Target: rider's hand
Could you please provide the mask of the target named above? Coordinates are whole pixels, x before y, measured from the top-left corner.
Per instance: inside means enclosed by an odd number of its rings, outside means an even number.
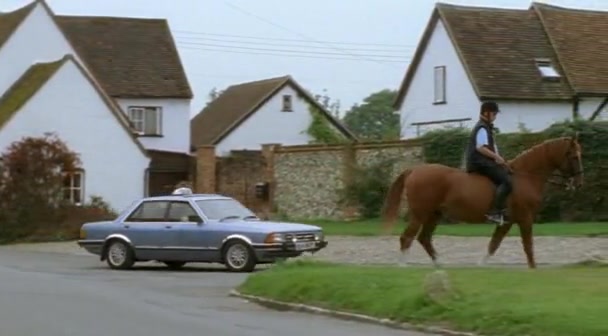
[[[501,165],[505,165],[506,163],[506,162],[502,157],[497,155],[495,159],[496,162]]]

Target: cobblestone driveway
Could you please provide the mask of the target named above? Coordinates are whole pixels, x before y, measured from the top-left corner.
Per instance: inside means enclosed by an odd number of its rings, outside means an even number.
[[[399,260],[398,249],[399,245],[397,236],[387,237],[352,237],[328,236],[329,247],[314,255],[314,259],[346,263],[389,264],[396,264]],[[593,256],[608,258],[608,238],[573,238],[551,237],[535,237],[535,256],[538,264],[565,264],[588,260]],[[469,265],[476,264],[485,253],[489,237],[475,237],[471,238],[440,236],[435,236],[434,243],[442,264],[452,264]],[[507,237],[494,257],[490,259],[489,264],[525,265],[525,257],[518,237]],[[23,244],[0,247],[0,250],[5,249],[54,253],[62,253],[88,255],[86,251],[78,247],[75,242],[62,242],[60,243]],[[418,264],[430,264],[430,259],[416,241],[412,246],[407,262]]]

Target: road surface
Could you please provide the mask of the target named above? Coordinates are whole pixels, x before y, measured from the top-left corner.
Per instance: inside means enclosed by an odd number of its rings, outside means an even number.
[[[302,313],[272,311],[227,295],[228,291],[243,281],[246,275],[226,273],[218,269],[206,269],[199,265],[180,271],[170,271],[160,266],[148,266],[129,271],[114,271],[109,269],[94,256],[54,253],[29,252],[0,248],[0,335],[39,336],[98,336],[103,335],[164,336],[170,335],[191,336],[258,336],[288,335],[299,336],[322,335],[340,336],[377,335],[423,336],[421,334]]]

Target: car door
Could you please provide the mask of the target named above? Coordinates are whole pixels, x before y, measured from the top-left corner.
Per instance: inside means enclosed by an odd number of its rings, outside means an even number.
[[[169,207],[169,200],[145,200],[129,214],[122,223],[124,233],[131,241],[134,247],[138,259],[151,260],[172,260],[176,245],[178,244],[178,231],[175,230],[171,222],[167,221],[167,214]]]
[[[210,246],[211,241],[209,233],[205,224],[192,206],[189,201],[171,201],[167,218],[173,223],[174,227],[179,233],[178,245],[185,260],[198,261],[214,261],[215,255],[219,254],[215,246]]]

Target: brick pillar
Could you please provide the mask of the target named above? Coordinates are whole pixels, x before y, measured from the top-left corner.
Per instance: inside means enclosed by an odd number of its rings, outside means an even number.
[[[343,186],[345,187],[354,182],[354,174],[356,167],[357,163],[356,156],[356,148],[351,144],[346,144],[343,148],[342,173],[342,178]],[[349,202],[345,202],[341,207],[342,217],[346,220],[355,219],[358,217],[356,208],[356,204],[353,204]]]
[[[215,147],[212,145],[205,145],[197,148],[196,153],[196,178],[195,193],[216,193],[216,162]]]
[[[264,206],[265,217],[268,219],[274,215],[276,211],[275,205],[275,192],[276,184],[274,167],[275,157],[275,151],[282,145],[278,144],[262,144],[262,154],[264,158],[265,162],[264,180],[268,182],[269,188],[269,195],[268,200]]]

